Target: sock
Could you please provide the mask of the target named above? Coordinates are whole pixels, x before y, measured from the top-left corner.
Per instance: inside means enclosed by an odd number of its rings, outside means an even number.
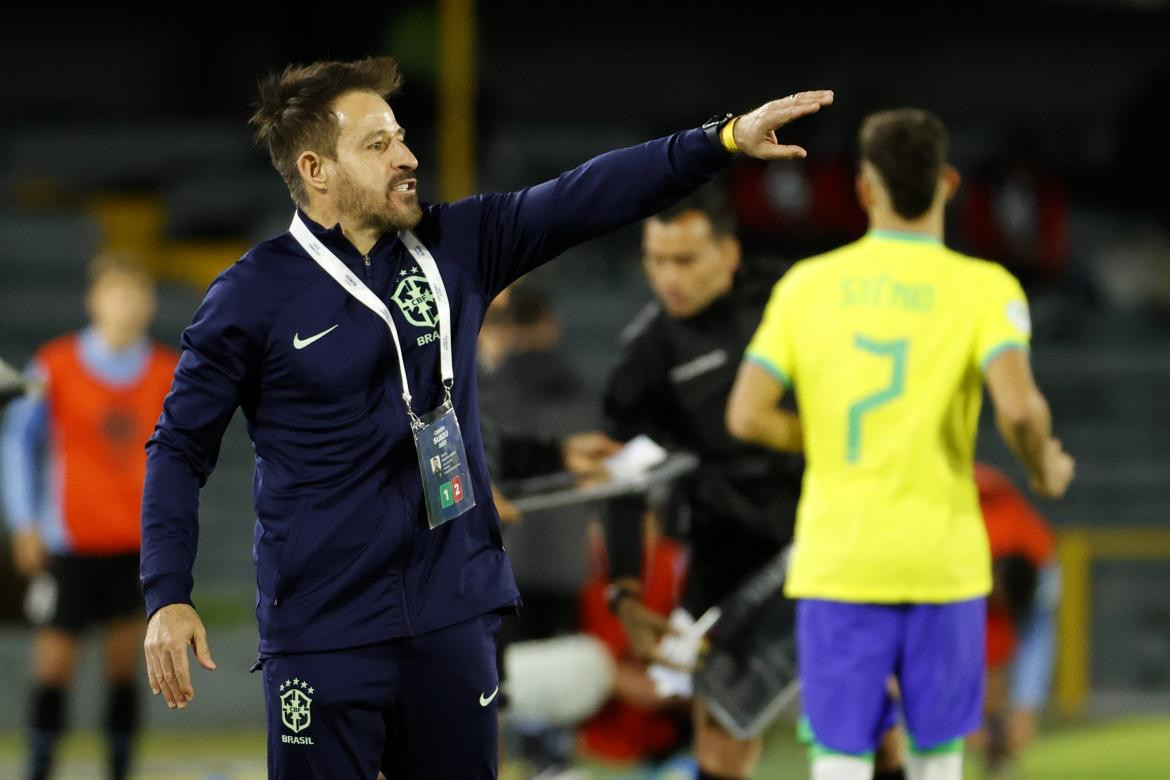
[[[907,775],[912,780],[962,780],[963,764],[963,740],[957,739],[922,752],[912,748],[906,763]]]
[[[813,758],[812,763],[811,780],[870,780],[873,772],[873,762],[872,757],[866,757],[832,753],[820,753]]]
[[[111,780],[125,780],[128,776],[132,747],[138,724],[139,708],[139,697],[135,686],[131,682],[111,686],[108,693],[106,719],[105,725],[108,743],[110,776]]]
[[[875,771],[873,775],[873,780],[906,780],[906,776],[903,768],[897,768],[878,771]]]
[[[30,753],[28,777],[32,780],[46,780],[50,777],[56,745],[64,729],[65,721],[65,691],[59,687],[41,686],[34,690],[30,705]]]

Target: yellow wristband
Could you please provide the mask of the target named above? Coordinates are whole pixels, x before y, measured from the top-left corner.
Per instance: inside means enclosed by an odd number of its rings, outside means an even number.
[[[741,151],[734,141],[734,129],[739,117],[737,116],[726,123],[720,131],[719,137],[722,144],[727,151],[732,154],[737,154]]]

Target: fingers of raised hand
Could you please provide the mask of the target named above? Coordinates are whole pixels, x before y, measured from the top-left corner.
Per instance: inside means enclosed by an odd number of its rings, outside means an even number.
[[[802,159],[807,157],[807,152],[803,147],[792,145],[778,145],[765,146],[757,155],[760,159],[769,160],[796,159]]]
[[[748,155],[766,160],[806,158],[807,152],[800,146],[779,144],[775,130],[803,116],[817,112],[820,108],[832,104],[834,94],[828,89],[798,93],[763,105],[746,118],[742,128],[736,127],[736,140],[741,141],[740,146]]]
[[[772,131],[801,117],[818,112],[824,104],[818,101],[784,99],[779,101],[775,101],[767,106],[764,116],[764,124]]]

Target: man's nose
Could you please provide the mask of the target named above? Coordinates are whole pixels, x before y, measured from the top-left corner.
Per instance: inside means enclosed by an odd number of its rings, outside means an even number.
[[[408,146],[404,143],[401,144],[401,152],[395,166],[402,170],[415,171],[418,166],[418,160]]]

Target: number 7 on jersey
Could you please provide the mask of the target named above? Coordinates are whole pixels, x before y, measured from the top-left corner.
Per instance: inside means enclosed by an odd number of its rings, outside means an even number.
[[[892,375],[889,383],[884,389],[860,399],[849,407],[846,452],[846,463],[853,464],[859,462],[861,456],[863,425],[865,416],[879,407],[898,398],[904,390],[907,356],[909,344],[908,340],[904,339],[893,341],[875,341],[857,333],[854,340],[855,347],[863,351],[884,358],[890,358],[892,365]]]

